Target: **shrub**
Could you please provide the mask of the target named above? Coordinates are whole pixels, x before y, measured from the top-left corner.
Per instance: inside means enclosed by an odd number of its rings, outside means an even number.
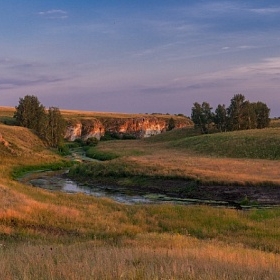
[[[93,147],[92,147],[86,150],[86,156],[88,157],[102,161],[105,161],[114,159],[118,157],[119,156],[111,152],[102,152],[97,150]]]
[[[94,137],[92,137],[88,138],[85,142],[85,144],[88,146],[92,146],[93,147],[97,145],[98,143],[98,139]]]
[[[58,146],[58,150],[59,154],[63,155],[64,156],[68,155],[70,154],[70,150],[68,145],[64,143],[60,143]]]

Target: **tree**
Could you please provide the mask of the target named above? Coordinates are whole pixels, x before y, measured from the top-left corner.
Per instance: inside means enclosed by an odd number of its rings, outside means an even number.
[[[214,122],[218,130],[222,132],[222,131],[231,130],[229,131],[238,130],[251,129],[268,127],[270,122],[269,114],[270,110],[265,103],[260,102],[254,103],[250,103],[249,101],[245,100],[245,96],[241,94],[235,94],[231,100],[230,106],[226,109],[224,105],[219,104],[215,111],[215,115],[211,112],[212,108],[210,106],[208,102],[203,102],[201,106],[197,101],[192,108],[192,113],[191,118],[195,125],[195,127],[200,127],[202,133],[208,133],[212,122]]]
[[[230,130],[239,130],[244,129],[242,126],[243,119],[243,115],[244,111],[243,112],[244,105],[243,107],[245,100],[245,96],[241,94],[237,94],[231,99],[231,103],[227,110],[228,118],[228,125]]]
[[[227,112],[226,108],[224,104],[223,105],[219,104],[216,109],[215,111],[214,122],[217,128],[220,132],[225,132],[227,128],[227,123],[228,119],[227,116]]]
[[[213,121],[214,116],[212,112],[211,113],[212,107],[207,102],[203,102],[201,106],[199,103],[195,102],[193,108],[192,106],[192,111],[191,118],[195,125],[195,127],[199,127],[200,128],[202,133],[205,134],[209,132],[209,130],[210,126]]]
[[[24,98],[20,98],[19,105],[15,107],[16,109],[14,117],[19,125],[32,129],[38,134],[38,136],[50,146],[53,147],[57,147],[62,142],[66,126],[65,122],[58,108],[56,107],[50,107],[47,113],[46,112],[45,107],[41,104],[36,96],[26,95]]]
[[[27,95],[23,98],[21,98],[20,97],[18,106],[15,107],[16,110],[14,114],[14,117],[19,125],[25,127],[32,129],[33,129],[38,132],[40,132],[40,127],[44,118],[45,114],[45,110],[44,106],[40,103],[37,97],[32,95]]]
[[[265,103],[261,102],[256,102],[258,103],[252,103],[256,116],[256,127],[260,129],[263,128],[268,127],[270,122],[270,116],[269,118],[270,112],[270,110]]]
[[[50,107],[48,111],[47,118],[47,129],[45,135],[45,139],[50,147],[58,147],[59,144],[63,141],[63,137],[65,132],[66,125],[64,120],[59,109],[56,107]]]
[[[256,115],[253,104],[248,101],[245,101],[242,106],[242,116],[241,129],[255,129],[257,126]]]

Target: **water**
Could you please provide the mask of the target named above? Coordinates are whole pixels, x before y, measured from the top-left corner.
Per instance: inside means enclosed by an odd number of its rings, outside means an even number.
[[[120,203],[129,204],[138,204],[159,203],[155,196],[154,198],[145,197],[145,195],[129,194],[123,193],[121,189],[118,189],[113,186],[104,186],[96,185],[86,186],[78,183],[66,177],[62,173],[58,174],[54,172],[47,171],[34,174],[29,174],[19,180],[25,183],[37,187],[45,189],[52,191],[60,191],[65,192],[70,194],[81,193],[98,197],[105,197],[110,198]]]
[[[128,204],[151,204],[168,203],[186,205],[203,204],[218,207],[231,207],[226,201],[219,201],[173,197],[157,193],[143,193],[134,191],[133,194],[129,188],[114,186],[92,184],[89,186],[78,183],[66,177],[67,171],[59,172],[45,171],[43,172],[37,172],[28,174],[19,180],[24,183],[51,191],[60,191],[71,194],[80,193],[84,193],[84,194],[102,198],[109,198],[119,203]]]

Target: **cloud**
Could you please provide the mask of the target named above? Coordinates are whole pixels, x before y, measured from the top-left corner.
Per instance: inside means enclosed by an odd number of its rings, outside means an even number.
[[[0,79],[0,90],[3,89],[10,89],[14,88],[30,86],[39,85],[43,85],[49,83],[53,83],[62,81],[63,79],[55,77],[42,76],[44,77],[39,77],[31,80],[16,78],[4,78]]]
[[[68,18],[68,12],[63,10],[59,10],[53,9],[54,10],[43,11],[39,12],[38,15],[44,18],[51,19],[64,19]]]
[[[260,8],[252,9],[248,10],[251,11],[251,12],[263,15],[268,15],[273,14],[280,13],[280,8],[276,7],[274,8]]]

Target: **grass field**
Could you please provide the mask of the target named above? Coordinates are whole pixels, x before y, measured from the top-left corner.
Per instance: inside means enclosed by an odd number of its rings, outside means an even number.
[[[47,150],[39,139],[28,129],[0,124],[0,133],[11,145],[7,147],[0,143],[0,271],[1,279],[280,279],[280,209],[256,209],[248,211],[238,211],[231,209],[202,206],[158,205],[123,205],[107,199],[102,199],[80,194],[71,195],[57,192],[50,192],[22,184],[12,179],[13,170],[30,166],[47,166],[65,164],[64,160],[53,151]],[[256,183],[267,181],[280,184],[279,172],[280,163],[276,149],[278,144],[277,136],[280,132],[276,127],[265,130],[198,136],[196,132],[190,129],[172,131],[152,138],[143,140],[115,141],[100,142],[96,148],[99,152],[114,152],[118,158],[102,163],[115,171],[118,166],[131,172],[161,176],[193,177],[208,182],[238,182],[243,185],[248,181]],[[264,143],[268,154],[264,155],[261,147],[256,154],[250,153],[243,157],[238,156],[228,148],[224,149],[233,138],[232,146],[236,145],[239,136],[240,149],[249,149]],[[213,145],[214,141],[219,141],[219,145]],[[7,113],[0,113],[4,118]],[[245,142],[246,137],[251,139]]]
[[[114,165],[126,170],[135,174],[147,174],[157,176],[174,176],[180,178],[190,178],[198,180],[202,183],[221,184],[236,184],[240,185],[253,184],[259,185],[263,182],[267,182],[280,185],[280,178],[279,174],[280,162],[278,159],[280,158],[280,128],[270,128],[262,130],[255,130],[204,135],[198,135],[193,129],[187,128],[169,132],[145,140],[100,142],[96,149],[100,152],[112,152],[120,157],[109,163],[103,163],[109,165]]]

